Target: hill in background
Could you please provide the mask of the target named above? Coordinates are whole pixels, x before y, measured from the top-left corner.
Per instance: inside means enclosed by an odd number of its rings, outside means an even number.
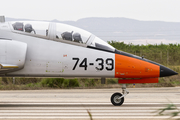
[[[124,41],[125,43],[142,44],[157,44],[161,43],[161,42],[166,44],[171,43],[180,43],[180,23],[178,22],[172,22],[152,21],[140,21],[132,19],[124,18],[85,18],[75,21],[63,21],[53,20],[49,22],[56,22],[63,23],[75,26],[86,30],[94,34],[99,37],[105,41]],[[18,20],[25,21],[29,19],[22,19],[6,18],[6,21],[14,21]]]

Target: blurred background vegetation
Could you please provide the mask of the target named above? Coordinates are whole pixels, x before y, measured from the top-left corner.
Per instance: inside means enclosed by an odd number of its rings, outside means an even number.
[[[15,78],[15,83],[13,83],[13,78],[7,77],[8,78],[4,77],[0,79],[0,90],[12,90],[18,89],[22,90],[31,89],[49,89],[70,88],[111,88],[120,87],[120,85],[118,85],[118,79],[114,78],[106,78],[106,84],[101,84],[101,79],[94,78],[90,79],[82,78],[67,79],[61,78]],[[157,45],[158,44],[152,45],[151,44],[145,45],[140,45],[126,44],[122,42],[109,41],[108,43],[117,49],[126,52],[139,56],[143,56],[147,59],[154,61],[170,68],[179,73],[180,73],[180,44],[162,44],[164,43]],[[167,87],[180,86],[180,75],[175,75],[177,76],[159,78],[159,83],[151,84],[137,84],[136,87]],[[133,85],[131,84],[127,86],[129,87],[133,87]]]
[[[123,42],[108,41],[108,43],[117,49],[126,52],[139,56],[143,56],[147,59],[151,60],[166,66],[180,66],[180,44],[162,44],[164,43],[159,44],[151,45],[153,44],[144,45],[140,45],[126,44]]]

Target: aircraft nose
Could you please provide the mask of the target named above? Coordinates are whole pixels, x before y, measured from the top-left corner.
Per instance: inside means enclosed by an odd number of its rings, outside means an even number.
[[[161,65],[160,68],[160,77],[170,76],[175,75],[179,74],[178,73],[166,67]]]

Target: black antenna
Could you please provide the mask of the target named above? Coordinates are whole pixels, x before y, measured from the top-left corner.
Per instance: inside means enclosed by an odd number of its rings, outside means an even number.
[[[145,57],[143,54],[142,59]]]

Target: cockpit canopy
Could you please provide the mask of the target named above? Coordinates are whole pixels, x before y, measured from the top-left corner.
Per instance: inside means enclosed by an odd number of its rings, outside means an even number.
[[[36,37],[40,37],[45,38],[51,40],[62,42],[66,43],[71,44],[93,47],[99,49],[107,51],[114,51],[115,49],[107,43],[102,40],[89,32],[86,31],[82,29],[72,26],[60,23],[39,22],[35,21],[21,21],[19,22],[10,22],[10,23],[12,26],[12,30],[19,33]]]
[[[17,31],[19,31],[23,33],[24,31],[24,33],[28,33],[32,35],[32,34],[36,34],[42,36],[47,36],[47,32],[49,28],[49,23],[47,22],[43,22],[27,21],[21,21],[19,22],[11,22],[12,25],[14,30]]]
[[[58,23],[56,25],[56,37],[57,39],[66,40],[79,43],[83,43],[86,44],[86,43],[90,37],[91,35],[92,34],[88,32],[79,28],[64,24]]]

